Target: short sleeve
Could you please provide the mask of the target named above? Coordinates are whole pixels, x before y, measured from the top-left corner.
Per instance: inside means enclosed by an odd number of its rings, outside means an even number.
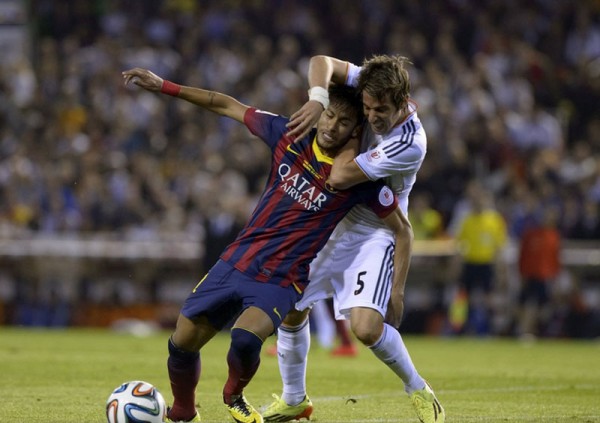
[[[348,63],[348,67],[346,79],[346,85],[347,85],[355,87],[358,85],[358,79],[360,72],[362,68],[361,67],[351,63]]]
[[[250,131],[253,134],[261,139],[273,150],[278,143],[288,130],[286,125],[289,121],[289,119],[283,117],[269,112],[263,111],[254,108],[250,108],[245,112],[244,119],[244,123]]]
[[[373,181],[382,178],[388,177],[403,172],[415,173],[420,167],[424,158],[425,153],[420,145],[415,144],[413,145],[399,145],[398,148],[386,148],[386,145],[380,145],[373,149],[360,154],[355,159],[356,163],[369,179]]]

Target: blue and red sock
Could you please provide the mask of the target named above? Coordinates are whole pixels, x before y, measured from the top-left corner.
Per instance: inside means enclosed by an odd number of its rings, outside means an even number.
[[[169,353],[167,364],[171,388],[174,398],[174,402],[169,413],[170,420],[190,420],[196,415],[195,400],[195,392],[200,376],[201,365],[199,352],[191,352],[185,351],[179,348],[169,339],[168,345]]]
[[[231,345],[227,356],[227,360],[229,367],[229,376],[223,390],[223,399],[225,403],[231,405],[238,396],[242,394],[243,390],[248,384],[258,369],[260,362],[260,353],[263,342],[256,334],[241,328],[233,328],[231,331]]]

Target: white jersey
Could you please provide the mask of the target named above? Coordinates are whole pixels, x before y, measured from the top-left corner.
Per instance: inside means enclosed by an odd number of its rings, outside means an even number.
[[[311,307],[315,302],[328,297],[333,297],[337,318],[348,318],[351,309],[358,307],[372,308],[385,316],[392,287],[394,239],[389,228],[369,209],[363,205],[356,205],[338,225],[325,246],[311,264],[310,282],[296,308],[302,310]],[[409,101],[410,115],[387,135],[381,136],[373,133],[369,125],[365,125],[361,143],[361,153],[354,160],[370,180],[384,179],[397,195],[401,209],[407,216],[408,196],[415,182],[417,173],[424,159],[426,152],[426,135],[416,114],[416,105]],[[347,85],[355,85],[360,67],[350,64]]]
[[[368,124],[364,126],[361,144],[361,153],[355,159],[356,163],[370,180],[384,179],[386,183],[394,190],[398,198],[401,210],[408,216],[408,197],[415,182],[417,173],[425,157],[427,145],[426,135],[416,112],[417,105],[409,99],[409,116],[400,124],[394,127],[391,132],[383,136],[374,133]],[[385,227],[384,223],[367,207],[363,205],[358,205],[353,208],[345,219],[375,227]],[[360,67],[350,64],[346,84],[356,86]]]

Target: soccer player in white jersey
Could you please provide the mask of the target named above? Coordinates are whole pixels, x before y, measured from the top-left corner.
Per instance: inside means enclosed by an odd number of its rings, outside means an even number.
[[[312,303],[332,295],[337,318],[350,318],[352,333],[401,379],[421,423],[444,423],[445,414],[432,389],[418,373],[398,331],[402,317],[404,292],[408,263],[401,269],[393,269],[394,238],[379,218],[363,206],[355,206],[343,221],[339,224],[325,247],[311,264],[310,283],[295,311],[290,312],[278,330],[277,348],[280,372],[283,380],[283,392],[281,397],[274,394],[275,401],[263,411],[264,421],[288,421],[310,417],[313,407],[306,391],[306,370],[310,336],[307,317]],[[407,58],[383,55],[366,60],[361,67],[327,56],[311,57],[308,79],[310,87],[308,102],[292,116],[290,133],[300,137],[310,130],[327,104],[327,88],[330,82],[356,86],[361,90],[366,121],[361,139],[350,145],[336,157],[328,183],[335,189],[346,189],[361,182],[383,178],[395,190],[401,209],[407,214],[408,197],[426,153],[426,135],[416,112],[418,106],[409,98],[410,82],[405,65]]]

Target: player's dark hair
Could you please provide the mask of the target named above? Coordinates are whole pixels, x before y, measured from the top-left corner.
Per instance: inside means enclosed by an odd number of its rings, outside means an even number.
[[[357,123],[360,123],[364,120],[362,99],[359,91],[353,87],[344,85],[330,84],[328,91],[330,104],[334,105],[340,109],[349,111],[357,117]]]
[[[361,92],[365,92],[372,97],[380,101],[382,101],[389,97],[392,103],[399,109],[404,107],[408,101],[410,90],[410,83],[408,71],[403,65],[412,63],[406,57],[395,55],[376,55],[371,58],[364,61],[358,79],[357,89]]]

